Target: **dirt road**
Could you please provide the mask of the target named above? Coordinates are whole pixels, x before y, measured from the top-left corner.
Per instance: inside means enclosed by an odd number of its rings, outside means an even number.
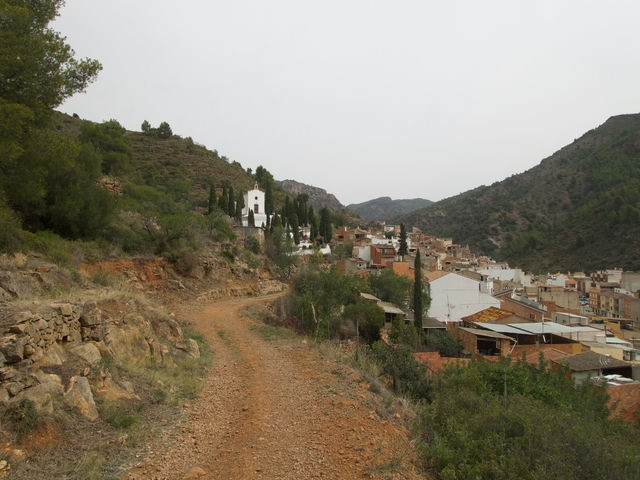
[[[347,368],[320,354],[298,337],[279,336],[269,339],[264,333],[264,328],[242,313],[247,307],[254,308],[269,298],[245,298],[210,304],[187,317],[196,329],[205,336],[213,352],[214,364],[200,397],[191,404],[185,422],[149,447],[149,454],[121,478],[128,480],[155,479],[413,479],[419,478],[411,464],[412,454],[409,436],[391,402],[371,392],[368,384]]]

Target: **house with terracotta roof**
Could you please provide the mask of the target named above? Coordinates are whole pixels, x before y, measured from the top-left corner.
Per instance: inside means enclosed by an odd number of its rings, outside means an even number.
[[[468,316],[466,316],[461,319],[465,326],[471,326],[466,323],[474,323],[478,322],[483,323],[488,323],[507,324],[528,322],[528,320],[522,318],[510,311],[491,306],[492,307],[487,308]]]
[[[429,309],[428,316],[443,322],[460,322],[462,318],[487,308],[500,306],[499,300],[482,291],[480,282],[453,272],[440,271],[428,272],[424,275],[425,287],[431,298],[431,305]]]

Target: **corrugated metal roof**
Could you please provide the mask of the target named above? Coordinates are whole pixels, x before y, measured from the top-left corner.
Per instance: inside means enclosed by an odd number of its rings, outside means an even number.
[[[527,334],[521,329],[517,328],[511,324],[500,324],[486,323],[476,322],[476,326],[477,325],[481,327],[492,331],[497,332],[508,334],[519,334],[517,335]]]
[[[488,338],[506,339],[511,341],[515,340],[511,337],[507,336],[497,332],[487,330],[465,327],[457,327],[463,330],[478,336],[490,337]]]
[[[607,355],[602,355],[592,351],[588,351],[556,360],[555,362],[561,364],[568,366],[572,371],[586,371],[626,367],[630,365],[623,361],[619,360]]]
[[[514,325],[518,328],[528,333],[535,334],[564,333],[569,333],[573,331],[572,327],[566,326],[552,322],[538,322],[534,323],[525,323]]]
[[[377,297],[371,294],[361,292],[360,294],[362,298],[378,302],[381,300],[377,298]]]
[[[392,304],[387,302],[383,302],[381,301],[377,304],[387,313],[404,315],[404,311]]]

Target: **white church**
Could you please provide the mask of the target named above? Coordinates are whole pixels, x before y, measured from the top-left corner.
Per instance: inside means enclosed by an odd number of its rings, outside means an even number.
[[[249,226],[249,212],[253,211],[254,223],[255,227],[259,227],[266,226],[267,222],[267,214],[265,210],[265,193],[259,189],[256,182],[253,189],[244,193],[244,207],[242,211],[242,226]]]

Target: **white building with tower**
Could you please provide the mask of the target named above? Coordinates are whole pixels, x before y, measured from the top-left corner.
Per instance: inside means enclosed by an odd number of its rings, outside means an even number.
[[[253,189],[248,191],[244,195],[244,207],[242,211],[242,226],[249,226],[249,211],[253,212],[254,222],[255,227],[259,227],[266,226],[267,222],[267,213],[265,210],[265,193],[259,189],[256,182]]]

